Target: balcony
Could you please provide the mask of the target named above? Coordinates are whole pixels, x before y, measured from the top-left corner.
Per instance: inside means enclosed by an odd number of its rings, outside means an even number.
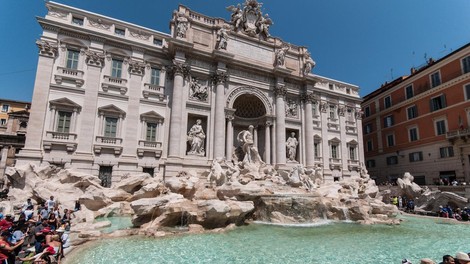
[[[470,137],[470,128],[466,127],[468,128],[463,128],[458,130],[450,131],[446,133],[446,139],[450,141],[452,143],[454,143],[456,140],[461,139],[465,142],[468,140],[466,139]]]
[[[360,170],[360,164],[359,160],[353,160],[349,159],[348,162],[348,170],[351,171],[355,170],[358,171]]]
[[[67,68],[63,67],[57,67],[57,73],[54,77],[55,80],[57,84],[61,84],[64,82],[70,82],[75,83],[76,87],[80,87],[83,86],[84,82],[83,76],[84,72],[80,70]]]
[[[165,100],[164,99],[164,87],[162,86],[145,83],[144,86],[143,94],[144,98],[148,99],[149,98],[157,98],[161,101]]]
[[[50,131],[46,131],[46,138],[43,142],[43,146],[44,150],[50,150],[55,146],[61,146],[66,148],[67,152],[72,152],[76,150],[77,144],[76,140],[77,138],[77,134],[73,133],[60,132]]]
[[[353,126],[346,124],[346,132],[347,134],[351,134],[355,135],[357,134],[357,130],[356,126]]]
[[[94,151],[97,155],[101,153],[103,149],[110,150],[116,155],[120,155],[122,151],[122,139],[120,138],[113,137],[97,136],[96,139],[96,144],[94,144]]]
[[[144,156],[144,153],[152,153],[156,158],[160,158],[162,153],[162,142],[150,141],[140,140],[139,142],[139,146],[137,150],[137,154],[141,157]]]
[[[108,76],[104,76],[104,79],[102,84],[102,88],[104,92],[117,92],[122,95],[126,94],[128,89],[127,86],[127,79],[125,79],[117,77]]]
[[[329,161],[330,165],[330,169],[333,170],[335,169],[340,170],[342,167],[341,159],[335,158],[330,158]]]

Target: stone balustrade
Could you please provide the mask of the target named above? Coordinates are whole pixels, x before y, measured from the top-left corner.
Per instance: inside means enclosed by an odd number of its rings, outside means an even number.
[[[54,77],[55,80],[57,84],[62,84],[65,80],[71,82],[75,82],[76,87],[80,87],[83,86],[84,82],[84,72],[80,70],[76,69],[72,69],[58,66],[60,67],[57,67],[57,73]]]

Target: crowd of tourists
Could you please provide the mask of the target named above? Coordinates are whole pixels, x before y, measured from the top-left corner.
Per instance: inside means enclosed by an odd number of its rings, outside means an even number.
[[[456,257],[454,257],[450,255],[444,255],[442,258],[442,262],[439,262],[439,264],[466,264],[470,263],[470,252],[469,254],[462,252],[457,252],[455,256]],[[437,264],[433,260],[428,258],[425,258],[420,260],[420,264]],[[412,264],[412,262],[407,259],[403,259],[401,264]]]
[[[469,221],[470,219],[470,209],[466,207],[462,208],[464,209],[458,208],[453,208],[449,205],[445,205],[447,206],[439,206],[438,216],[441,217],[448,218],[452,218],[461,221]]]
[[[35,205],[30,198],[19,208],[15,208],[14,213],[0,213],[0,264],[29,263],[59,263],[64,256],[64,250],[70,246],[70,241],[69,237],[71,222],[74,212],[80,209],[80,203],[77,201],[74,209],[63,209],[62,213],[59,210],[59,205],[52,195],[46,202]]]
[[[406,211],[406,212],[413,213],[415,209],[415,203],[413,199],[407,199],[406,197],[398,196],[392,196],[390,200],[390,203],[398,207],[398,209]]]

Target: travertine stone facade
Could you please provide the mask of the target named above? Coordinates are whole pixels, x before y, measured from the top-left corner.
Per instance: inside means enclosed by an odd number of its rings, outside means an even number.
[[[264,161],[280,169],[288,169],[299,162],[309,167],[321,164],[327,182],[336,178],[358,176],[363,161],[360,100],[357,86],[316,75],[311,72],[315,64],[306,48],[294,45],[269,34],[269,28],[273,23],[267,15],[263,15],[258,1],[252,0],[239,7],[231,6],[231,21],[208,17],[180,5],[174,13],[169,34],[153,30],[53,2],[46,3],[50,13],[37,20],[43,28],[43,34],[38,42],[39,58],[30,125],[25,149],[20,154],[22,162],[50,163],[78,169],[115,180],[126,173],[140,171],[171,177],[187,167],[201,171],[209,168],[212,160],[232,160],[238,148],[237,135],[252,124],[254,143]],[[286,141],[293,131],[298,141],[295,160],[287,160]],[[195,124],[197,132],[188,134]],[[194,143],[192,152],[188,142]]]

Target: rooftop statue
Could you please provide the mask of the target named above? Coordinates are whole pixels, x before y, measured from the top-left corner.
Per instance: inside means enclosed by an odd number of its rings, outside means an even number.
[[[236,32],[240,31],[252,37],[261,36],[267,39],[270,37],[269,28],[273,23],[268,14],[262,15],[261,9],[262,3],[259,3],[255,0],[246,0],[242,9],[240,3],[236,6],[230,6],[226,8],[228,11],[232,12],[231,19],[232,30]]]
[[[315,66],[316,65],[315,61],[311,58],[311,54],[308,52],[307,51],[304,55],[304,61],[305,59],[304,65],[304,69],[303,74],[306,75],[310,74],[312,70]]]

